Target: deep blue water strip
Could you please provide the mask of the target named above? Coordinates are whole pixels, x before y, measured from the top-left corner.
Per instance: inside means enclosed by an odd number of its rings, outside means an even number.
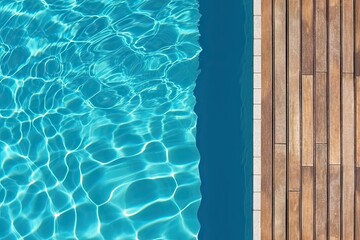
[[[197,143],[201,157],[200,166],[202,201],[199,213],[199,219],[201,224],[200,239],[213,240],[234,240],[239,239],[243,240],[252,239],[252,190],[253,122],[253,22],[253,4],[251,0],[225,0],[221,2],[212,0],[200,0],[200,11],[202,15],[200,23],[200,41],[203,51],[200,56],[200,65],[201,73],[198,78],[195,93],[197,100],[195,110],[198,116],[197,131]]]

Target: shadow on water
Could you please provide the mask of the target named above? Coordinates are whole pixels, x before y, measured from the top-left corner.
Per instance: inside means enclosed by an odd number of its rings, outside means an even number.
[[[253,98],[253,63],[252,59],[253,49],[252,41],[253,37],[253,11],[252,0],[225,0],[220,3],[219,1],[200,0],[200,11],[202,15],[200,23],[200,30],[201,36],[200,41],[203,51],[200,56],[200,65],[201,73],[198,78],[195,93],[197,100],[195,110],[198,116],[197,131],[197,144],[201,155],[200,170],[202,182],[202,202],[199,211],[199,219],[201,224],[200,239],[213,240],[234,239],[252,239],[252,158],[253,152],[252,148],[253,140],[252,133],[253,125],[252,120],[253,112],[252,108]]]

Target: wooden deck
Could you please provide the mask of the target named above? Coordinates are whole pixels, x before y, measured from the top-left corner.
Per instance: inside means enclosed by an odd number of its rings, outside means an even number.
[[[352,0],[262,0],[262,69],[261,158],[261,238],[265,240],[272,239],[279,240],[288,239],[321,240],[331,239],[360,240],[360,1]]]

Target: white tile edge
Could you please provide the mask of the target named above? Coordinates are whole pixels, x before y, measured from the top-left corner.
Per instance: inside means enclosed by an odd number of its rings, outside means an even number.
[[[261,172],[261,0],[254,0],[253,3],[254,24],[253,57],[254,68],[253,71],[253,85],[254,89],[253,108],[254,113],[253,114],[253,149],[254,154],[253,159],[253,240],[261,240]]]

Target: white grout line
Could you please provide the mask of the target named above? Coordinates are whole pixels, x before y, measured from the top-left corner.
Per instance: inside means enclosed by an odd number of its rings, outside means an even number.
[[[261,104],[261,89],[254,89],[254,104],[262,105]]]
[[[253,239],[256,240],[260,240],[261,238],[261,230],[260,221],[261,215],[261,211],[255,210],[253,212]]]
[[[259,157],[254,157],[253,160],[254,161],[253,164],[254,165],[253,170],[253,174],[256,174],[261,175],[261,158]]]
[[[261,56],[254,56],[254,73],[261,73]]]
[[[261,191],[261,175],[259,174],[254,174],[253,177],[253,189],[254,193],[260,193]]]
[[[261,56],[261,39],[254,39],[254,56]]]
[[[254,16],[254,38],[257,39],[261,39],[261,16]]]
[[[261,148],[260,144],[255,144],[255,140],[256,141],[254,138],[254,157],[262,158],[261,157]]]
[[[254,56],[254,76],[253,74],[254,83],[253,116],[253,135],[254,143],[253,150],[254,154],[253,161],[253,224],[253,240],[261,240],[261,227],[260,223],[261,213],[261,0],[254,0],[253,2],[254,10],[253,8],[254,16],[254,40],[253,44],[254,48],[253,52]]]
[[[254,120],[261,120],[261,105],[259,104],[254,104],[254,108],[253,115]]]
[[[261,193],[259,192],[254,192],[254,201],[253,210],[256,211],[260,211],[261,205],[261,197],[260,199]]]
[[[261,73],[254,73],[254,88],[257,89],[261,89]]]
[[[254,15],[261,15],[261,0],[254,0],[253,7],[254,5]]]

